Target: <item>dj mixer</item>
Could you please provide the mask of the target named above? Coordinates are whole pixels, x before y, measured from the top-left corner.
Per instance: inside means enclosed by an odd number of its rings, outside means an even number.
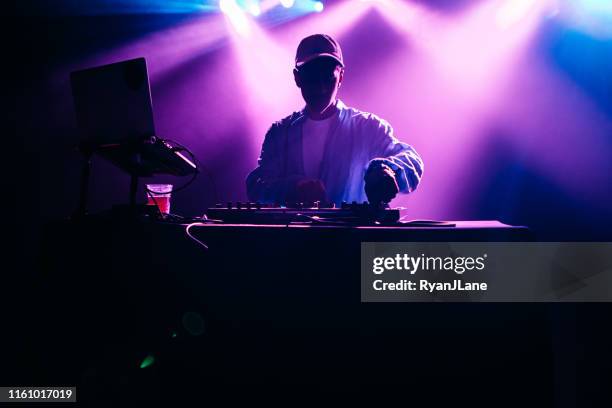
[[[252,202],[239,202],[235,203],[218,204],[213,208],[209,208],[206,212],[207,219],[220,221],[231,224],[287,224],[291,223],[354,224],[364,225],[373,224],[396,224],[400,218],[400,209],[394,209],[375,207],[367,203],[344,203],[338,208],[334,207],[328,208],[313,206],[306,206],[299,204],[288,206],[269,206],[264,204]]]

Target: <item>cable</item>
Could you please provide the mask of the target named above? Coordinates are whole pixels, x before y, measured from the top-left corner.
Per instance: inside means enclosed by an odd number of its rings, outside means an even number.
[[[157,211],[157,215],[162,219],[164,219],[164,213],[162,213],[158,203],[153,194],[151,194],[151,191],[145,186],[146,191],[147,189],[147,196],[151,198],[153,200],[155,207]]]
[[[190,180],[181,186],[177,188],[173,188],[170,192],[175,193],[181,191],[185,189],[195,181],[199,172],[199,162],[193,153],[189,149],[182,145],[174,141],[167,139],[163,139],[159,138],[160,142],[168,144],[169,143],[176,145],[176,147],[170,146],[173,151],[183,151],[187,153],[190,157],[196,166],[193,175]],[[148,197],[152,199],[158,211],[158,215],[161,219],[165,220],[171,217],[181,217],[174,214],[166,214],[162,213],[157,201],[155,198],[155,195],[160,193],[150,190],[145,184],[145,189]],[[213,187],[215,190],[215,196],[216,194],[216,188],[213,182]]]
[[[187,226],[185,230],[187,236],[203,247],[203,248],[207,250],[210,248],[206,244],[195,237],[190,233],[190,229],[194,226],[201,226],[206,224],[203,222],[195,222],[188,225]]]
[[[196,166],[196,170],[202,170],[205,175],[207,176],[210,181],[213,188],[214,198],[215,202],[219,202],[218,197],[218,192],[217,187],[211,172],[207,167],[203,165],[197,157],[187,148],[183,145],[173,140],[169,139],[162,139],[163,142],[174,144],[177,147],[176,151],[184,151],[188,153]],[[189,182],[190,185],[193,180]],[[178,191],[177,189],[173,191]],[[185,186],[180,189],[185,187]]]

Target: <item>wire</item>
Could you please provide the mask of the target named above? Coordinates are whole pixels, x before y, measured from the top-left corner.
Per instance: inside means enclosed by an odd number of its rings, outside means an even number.
[[[147,196],[153,200],[155,207],[157,211],[157,215],[162,219],[166,218],[165,217],[165,215],[161,210],[158,203],[153,194],[151,194],[151,192],[145,185],[145,187],[147,191]]]
[[[187,236],[200,245],[206,250],[209,250],[209,248],[206,244],[195,237],[190,233],[190,229],[194,226],[201,226],[206,224],[203,222],[195,222],[188,225],[187,226],[185,230]]]
[[[165,143],[171,143],[177,147],[172,147],[172,150],[177,151],[183,151],[187,153],[195,164],[196,168],[190,180],[181,186],[177,188],[173,188],[170,192],[175,193],[181,191],[185,189],[195,181],[199,172],[199,168],[201,165],[193,153],[189,149],[177,142],[167,139],[158,139]],[[155,198],[155,195],[160,193],[150,190],[145,184],[145,189],[148,197],[152,199],[158,211],[158,215],[160,218],[165,220],[171,216],[174,217],[179,217],[174,214],[166,214],[162,213],[157,201]],[[216,188],[213,181],[213,187],[216,195]],[[212,181],[212,178],[209,174],[209,177]]]
[[[173,192],[178,192],[185,189],[194,182],[197,177],[199,170],[198,161],[193,153],[189,149],[178,143],[167,139],[162,139],[161,138],[162,142],[168,143],[169,142],[174,144],[178,147],[171,148],[175,151],[183,151],[187,153],[190,157],[194,163],[196,167],[194,173],[192,177],[188,182],[181,186],[173,190]]]
[[[202,170],[205,175],[207,176],[211,183],[213,189],[214,197],[214,202],[219,202],[218,197],[218,192],[216,184],[213,177],[212,178],[212,173],[190,150],[183,145],[173,140],[169,139],[162,139],[162,141],[176,145],[178,151],[183,151],[187,152],[192,160],[196,165],[196,170]],[[189,184],[193,181],[192,179]],[[178,191],[177,189],[173,191]],[[185,187],[185,186],[180,189]]]

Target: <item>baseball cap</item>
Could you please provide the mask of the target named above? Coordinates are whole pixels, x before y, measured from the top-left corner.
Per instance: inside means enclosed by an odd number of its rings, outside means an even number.
[[[320,57],[330,57],[336,60],[343,68],[344,66],[342,54],[339,44],[330,36],[325,34],[316,34],[303,38],[298,46],[295,59],[296,67],[299,67],[308,62]]]

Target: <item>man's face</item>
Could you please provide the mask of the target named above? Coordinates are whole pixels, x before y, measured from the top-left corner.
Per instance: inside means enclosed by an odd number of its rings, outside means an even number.
[[[301,89],[302,95],[310,110],[321,113],[330,106],[335,100],[338,89],[342,81],[343,75],[343,70],[339,63],[332,58],[321,57],[309,62],[294,71],[294,75],[297,86]]]

